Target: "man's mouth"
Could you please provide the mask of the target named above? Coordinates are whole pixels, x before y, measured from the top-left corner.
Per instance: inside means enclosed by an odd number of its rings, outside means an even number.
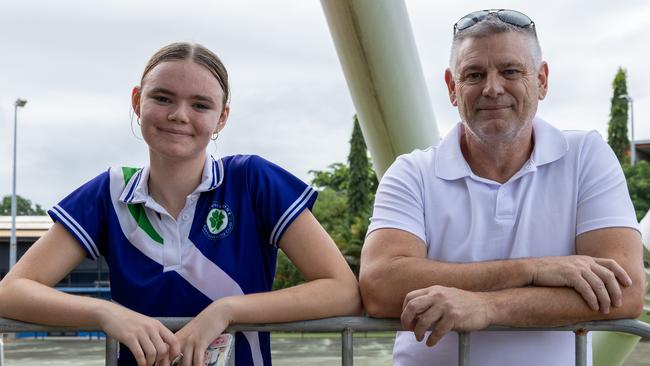
[[[486,106],[481,106],[477,109],[480,110],[489,110],[487,111],[496,110],[506,109],[510,108],[510,105],[490,105]]]

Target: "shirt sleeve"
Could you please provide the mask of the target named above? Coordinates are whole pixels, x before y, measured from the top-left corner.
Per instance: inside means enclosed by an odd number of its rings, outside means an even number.
[[[625,178],[621,167],[614,153],[597,132],[593,131],[586,135],[579,158],[579,167],[580,165],[577,209],[576,236],[588,231],[609,227],[627,227],[639,230],[639,226],[637,222],[633,205],[630,198]]]
[[[398,157],[385,173],[381,180],[376,193],[373,213],[367,235],[376,229],[389,228],[400,229],[416,235],[426,244],[426,237],[422,189],[423,181],[419,170],[411,154]]]
[[[110,204],[109,179],[109,171],[103,173],[86,183],[66,197],[47,212],[53,221],[61,224],[73,235],[84,250],[89,259],[96,260],[104,251],[103,245],[106,235],[107,209]]]
[[[311,210],[317,197],[316,190],[282,168],[258,156],[251,155],[247,164],[249,189],[255,210],[257,218],[263,228],[264,232],[268,234],[270,245],[277,246],[283,234],[295,219],[305,208]]]

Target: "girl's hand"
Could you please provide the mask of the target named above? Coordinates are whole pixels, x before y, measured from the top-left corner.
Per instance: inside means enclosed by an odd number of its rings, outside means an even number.
[[[204,366],[204,361],[205,353],[210,343],[218,337],[229,326],[232,321],[231,313],[223,300],[217,300],[200,313],[175,334],[180,343],[180,348],[183,355],[181,366]]]
[[[129,348],[139,366],[170,366],[170,360],[180,354],[180,344],[175,335],[157,320],[133,311],[115,303],[107,302],[107,306],[102,308],[98,319],[101,327],[107,334]]]

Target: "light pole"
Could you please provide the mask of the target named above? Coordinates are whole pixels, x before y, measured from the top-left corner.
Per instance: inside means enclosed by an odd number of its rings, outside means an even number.
[[[635,165],[636,159],[636,150],[634,132],[634,113],[633,98],[628,95],[629,94],[625,94],[620,96],[621,99],[625,99],[629,104],[630,116],[630,121],[631,129],[630,127],[631,137],[631,165]]]
[[[16,167],[17,159],[16,161],[17,151],[17,111],[19,107],[24,107],[28,101],[20,98],[15,101],[14,118],[14,135],[13,158],[13,185],[11,207],[12,225],[11,230],[10,247],[9,270],[15,265],[16,259],[17,244],[16,235],[16,212],[17,208],[16,195]]]

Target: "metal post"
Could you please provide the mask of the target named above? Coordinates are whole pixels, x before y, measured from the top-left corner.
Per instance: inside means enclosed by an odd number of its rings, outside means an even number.
[[[353,331],[351,327],[346,327],[342,332],[342,366],[353,366]]]
[[[119,347],[118,341],[106,335],[106,350],[105,359],[106,361],[105,366],[117,366],[117,363]]]
[[[581,328],[575,331],[575,366],[587,366],[587,338],[588,330],[584,328]]]
[[[16,235],[16,212],[17,208],[16,195],[16,175],[17,153],[17,111],[19,107],[24,107],[27,101],[22,99],[18,99],[15,101],[14,120],[13,163],[13,182],[11,206],[11,213],[12,221],[10,243],[10,247],[9,270],[15,265],[16,259],[17,244]]]
[[[628,100],[630,105],[631,125],[631,136],[632,144],[631,161],[631,165],[635,165],[636,159],[636,148],[634,130],[634,111],[633,98],[632,98],[628,96]]]
[[[4,345],[3,340],[4,334],[0,334],[0,366],[3,366],[4,364]]]
[[[458,332],[458,341],[459,346],[458,351],[458,366],[469,366],[470,364],[469,360],[470,360],[469,354],[470,342],[470,333],[462,332]]]

